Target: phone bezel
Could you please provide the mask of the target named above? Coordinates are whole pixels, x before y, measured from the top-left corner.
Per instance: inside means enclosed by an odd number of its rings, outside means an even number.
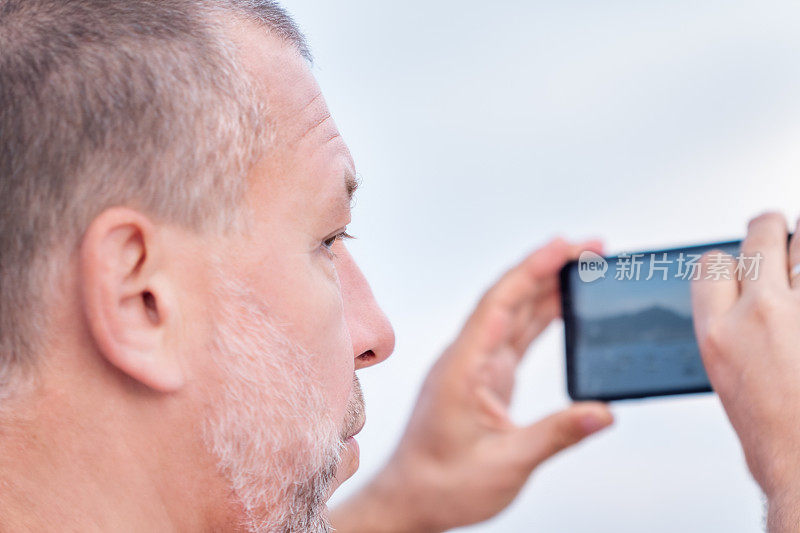
[[[578,263],[577,259],[564,264],[559,273],[559,278],[564,329],[566,372],[567,392],[571,399],[575,401],[593,400],[598,401],[613,401],[677,395],[705,393],[712,391],[711,387],[691,387],[675,389],[655,390],[644,390],[621,394],[595,395],[584,395],[578,390],[576,377],[576,365],[574,349],[576,332],[576,319],[572,306],[572,298],[570,282],[570,272]],[[640,254],[680,253],[707,248],[711,250],[718,247],[741,245],[741,240],[728,240],[712,243],[691,245],[652,250],[632,252],[625,252],[625,255]],[[618,259],[623,253],[615,255],[603,257],[609,261]]]

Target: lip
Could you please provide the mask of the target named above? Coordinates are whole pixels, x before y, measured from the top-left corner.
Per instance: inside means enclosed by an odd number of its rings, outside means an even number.
[[[352,436],[345,440],[346,447],[348,448],[351,453],[352,457],[358,457],[360,453],[360,448],[358,443],[356,439]]]
[[[358,425],[354,431],[348,435],[345,441],[348,441],[352,439],[355,435],[359,434],[365,425],[366,419],[362,416],[358,423]]]
[[[356,430],[351,436],[351,438],[356,435],[360,433],[364,427],[366,422],[366,417],[362,416],[359,424]]]

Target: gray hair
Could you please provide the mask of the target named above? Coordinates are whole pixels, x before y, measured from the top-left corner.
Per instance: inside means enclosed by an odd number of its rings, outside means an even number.
[[[121,3],[104,0],[0,0],[0,392],[13,369],[30,367],[48,322],[43,304],[57,281],[54,274],[77,245],[92,220],[105,209],[117,205],[131,206],[157,219],[197,230],[224,229],[235,217],[246,187],[245,175],[264,147],[264,112],[221,24],[225,15],[254,20],[293,45],[310,61],[308,47],[292,19],[276,2],[264,0],[127,0]]]

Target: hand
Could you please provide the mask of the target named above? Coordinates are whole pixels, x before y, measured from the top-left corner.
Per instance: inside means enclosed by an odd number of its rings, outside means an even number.
[[[440,531],[485,520],[503,510],[516,496],[534,469],[551,456],[612,423],[612,415],[604,404],[597,403],[577,404],[528,426],[518,426],[511,421],[508,410],[513,388],[515,370],[531,343],[561,312],[557,274],[562,265],[586,248],[600,253],[600,243],[590,242],[575,247],[559,239],[532,254],[502,277],[483,297],[459,335],[435,364],[427,378],[401,443],[383,471],[356,496],[334,511],[333,519],[338,531]]]
[[[748,234],[742,245],[742,256],[746,258],[761,256],[757,276],[749,275],[740,280],[734,270],[735,260],[728,256],[726,266],[730,279],[717,279],[707,274],[712,263],[720,264],[720,252],[711,252],[703,258],[700,279],[692,284],[695,329],[707,373],[741,442],[749,469],[768,497],[768,529],[774,532],[798,532],[800,524],[800,275],[790,281],[789,266],[800,263],[800,226],[794,234],[787,257],[787,230],[784,216],[772,213],[760,216],[750,222]]]

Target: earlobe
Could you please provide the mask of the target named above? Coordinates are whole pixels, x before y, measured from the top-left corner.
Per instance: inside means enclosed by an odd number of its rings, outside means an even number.
[[[126,208],[116,207],[107,210],[92,221],[80,245],[79,258],[79,283],[84,314],[99,355],[123,373],[153,389],[164,392],[173,392],[183,385],[184,379],[179,356],[169,342],[174,329],[172,308],[175,304],[170,289],[170,279],[163,267],[165,248],[159,243],[156,229],[150,220],[139,212]]]

